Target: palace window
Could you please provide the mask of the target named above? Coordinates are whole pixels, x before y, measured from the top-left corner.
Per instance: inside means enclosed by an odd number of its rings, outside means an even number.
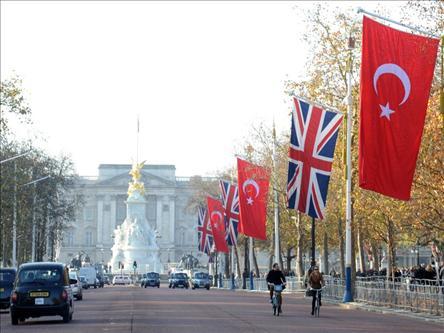
[[[65,245],[68,246],[73,246],[74,244],[74,234],[73,230],[69,230],[66,232]]]
[[[89,222],[93,220],[94,220],[94,207],[85,207],[85,220]]]

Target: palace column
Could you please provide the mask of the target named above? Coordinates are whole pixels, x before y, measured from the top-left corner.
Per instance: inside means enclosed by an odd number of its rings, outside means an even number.
[[[170,230],[170,242],[174,244],[175,244],[175,196],[169,196],[169,214],[170,222],[169,220]]]
[[[162,199],[161,201],[160,197],[156,196],[156,228],[160,233],[161,231],[162,209]]]
[[[103,196],[97,196],[97,244],[95,245],[102,244],[103,242]]]
[[[117,223],[116,218],[116,196],[114,195],[111,196],[110,207],[110,211],[111,209],[110,216],[110,227],[111,231],[109,237],[112,237],[113,233],[113,232],[117,226],[116,223]]]

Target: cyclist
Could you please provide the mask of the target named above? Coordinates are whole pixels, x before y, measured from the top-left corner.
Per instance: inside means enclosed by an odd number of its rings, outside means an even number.
[[[319,271],[319,267],[318,266],[314,266],[312,271],[309,277],[309,281],[308,282],[310,287],[314,289],[321,289],[322,287],[325,283],[322,275]],[[316,299],[316,292],[313,292],[312,308],[311,315],[314,315],[314,311]],[[321,305],[321,293],[319,293],[319,301],[320,301],[319,305]]]
[[[274,290],[274,285],[278,285],[281,284],[285,285],[286,281],[285,277],[279,267],[278,263],[274,263],[271,270],[269,272],[266,279],[270,293],[270,303],[272,303],[272,301]]]

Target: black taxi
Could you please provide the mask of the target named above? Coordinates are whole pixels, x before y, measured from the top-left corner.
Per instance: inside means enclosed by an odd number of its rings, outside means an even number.
[[[29,263],[23,264],[19,267],[11,296],[11,305],[10,312],[12,325],[17,325],[19,321],[23,322],[26,318],[46,316],[62,316],[64,322],[67,323],[72,319],[73,311],[73,294],[70,285],[75,283],[75,281],[70,281],[68,268],[64,263],[46,262],[40,262],[36,263]]]
[[[9,308],[10,304],[10,298],[16,274],[16,269],[14,268],[0,268],[0,309],[5,309]]]

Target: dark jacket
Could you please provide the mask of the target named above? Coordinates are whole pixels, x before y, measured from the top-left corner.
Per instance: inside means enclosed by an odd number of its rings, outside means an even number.
[[[317,273],[313,272],[310,275],[309,280],[309,284],[311,287],[312,288],[316,289],[320,289],[324,283],[324,281],[323,277],[321,273]]]
[[[266,279],[268,283],[277,284],[281,284],[284,282],[286,282],[285,276],[283,275],[282,271],[278,270],[270,270],[268,274]]]

